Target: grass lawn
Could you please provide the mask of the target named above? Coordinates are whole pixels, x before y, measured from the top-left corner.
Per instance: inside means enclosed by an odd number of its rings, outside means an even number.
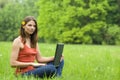
[[[64,49],[64,53],[63,51],[65,63],[63,71],[63,74],[61,78],[55,78],[51,80],[120,80],[120,46],[110,46],[92,45],[81,45],[65,44]],[[14,69],[10,67],[10,59],[11,49],[12,43],[10,42],[0,42],[0,80],[38,80],[34,78],[33,77],[28,79],[29,78],[24,78],[24,79],[20,77],[16,78],[13,74],[14,73]],[[39,43],[39,47],[43,56],[53,56],[55,51],[56,45],[56,44]],[[40,79],[43,80],[47,80],[45,79]]]

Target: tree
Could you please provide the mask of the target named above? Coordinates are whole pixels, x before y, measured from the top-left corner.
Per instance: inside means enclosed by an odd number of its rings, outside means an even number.
[[[0,40],[3,41],[10,41],[14,39],[14,38],[18,36],[19,32],[18,30],[20,27],[22,20],[25,16],[31,15],[37,17],[38,13],[37,10],[37,6],[36,8],[34,0],[29,0],[31,1],[27,0],[23,0],[25,1],[19,0],[13,0],[13,2],[11,2],[5,5],[4,8],[3,7],[0,11],[0,15],[3,15],[1,16],[0,17],[0,36],[1,36]],[[21,1],[23,2],[20,2]],[[30,6],[31,5],[33,6]]]
[[[0,9],[4,7],[9,1],[10,0],[0,0]]]

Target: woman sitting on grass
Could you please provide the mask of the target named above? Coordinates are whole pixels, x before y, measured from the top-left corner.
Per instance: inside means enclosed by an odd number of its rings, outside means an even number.
[[[11,57],[10,64],[11,62],[11,66],[16,68],[16,72],[15,73],[16,75],[29,76],[33,75],[35,77],[39,77],[41,78],[48,77],[61,76],[63,67],[64,66],[64,62],[63,57],[61,57],[61,61],[59,67],[56,68],[53,64],[52,62],[54,59],[53,55],[52,57],[45,57],[41,56],[40,51],[38,47],[38,40],[37,35],[38,31],[37,22],[34,18],[35,17],[29,16],[28,16],[22,21],[20,31],[20,36],[17,37],[13,42]],[[35,59],[38,62],[36,63],[35,64]]]

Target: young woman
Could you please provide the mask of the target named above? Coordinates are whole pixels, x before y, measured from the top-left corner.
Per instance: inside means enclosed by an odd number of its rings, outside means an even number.
[[[15,74],[17,75],[21,74],[19,75],[25,76],[29,76],[33,75],[33,76],[42,78],[44,77],[48,77],[61,76],[63,67],[64,66],[64,62],[63,57],[61,57],[61,61],[59,67],[56,68],[52,63],[52,62],[54,59],[53,55],[52,57],[45,57],[41,56],[41,55],[38,45],[38,39],[37,35],[38,31],[37,22],[34,18],[35,17],[29,16],[28,16],[22,21],[20,31],[20,35],[15,39],[14,39],[12,47],[12,50],[10,62],[11,66],[16,68]],[[37,63],[35,61],[36,59]]]

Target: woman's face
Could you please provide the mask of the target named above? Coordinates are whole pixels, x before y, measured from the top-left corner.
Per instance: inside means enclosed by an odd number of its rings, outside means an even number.
[[[35,26],[37,25],[35,23],[32,19],[31,21],[27,22],[28,23],[24,26],[23,27],[26,33],[29,34],[33,34],[36,28]]]

